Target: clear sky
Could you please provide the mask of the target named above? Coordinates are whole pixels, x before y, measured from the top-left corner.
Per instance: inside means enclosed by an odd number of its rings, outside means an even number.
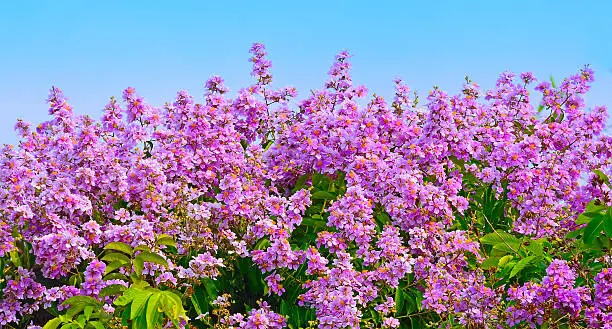
[[[124,87],[133,86],[150,104],[159,105],[172,100],[177,90],[187,89],[200,101],[203,83],[212,73],[223,76],[231,90],[235,91],[251,82],[248,49],[253,42],[264,42],[273,62],[274,86],[294,85],[303,96],[309,89],[321,87],[335,55],[339,50],[348,49],[353,55],[354,81],[383,96],[392,96],[394,77],[401,77],[423,96],[435,85],[453,93],[458,91],[466,74],[483,87],[491,87],[501,71],[533,71],[541,81],[552,75],[558,80],[589,63],[595,70],[596,82],[587,98],[587,105],[612,105],[612,1],[331,1],[76,1],[0,1],[0,143],[14,143],[17,139],[12,127],[18,117],[36,123],[49,119],[45,100],[51,85],[62,88],[77,113],[86,113],[98,118],[110,95],[120,96]]]

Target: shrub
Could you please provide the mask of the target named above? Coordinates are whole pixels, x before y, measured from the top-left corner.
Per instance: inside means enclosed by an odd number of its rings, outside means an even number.
[[[164,328],[171,326],[182,328],[393,328],[452,327],[485,328],[517,327],[563,328],[583,326],[609,328],[612,318],[612,258],[609,253],[612,235],[611,138],[602,133],[608,115],[604,106],[586,112],[583,97],[593,80],[593,71],[586,67],[557,86],[543,81],[534,87],[543,97],[535,108],[529,90],[536,82],[532,74],[501,73],[495,88],[484,92],[467,77],[461,93],[452,97],[436,87],[428,94],[424,108],[402,80],[396,80],[396,95],[391,105],[377,95],[366,100],[367,88],[352,84],[348,52],[339,52],[324,87],[297,103],[295,87],[272,88],[271,64],[261,43],[251,47],[254,82],[231,98],[220,76],[206,81],[204,103],[196,103],[187,92],[179,91],[175,101],[160,108],[150,106],[130,87],[123,92],[123,105],[112,97],[99,121],[75,115],[60,89],[53,87],[48,100],[51,119],[35,127],[18,120],[19,144],[3,146],[0,163],[0,325],[10,328]]]

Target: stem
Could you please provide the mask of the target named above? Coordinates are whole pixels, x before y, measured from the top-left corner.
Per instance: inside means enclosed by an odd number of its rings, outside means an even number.
[[[511,249],[513,251],[518,254],[518,251],[513,248],[505,240],[497,231],[488,219],[487,216],[483,216],[488,224],[491,226],[495,234],[503,241],[505,245]]]

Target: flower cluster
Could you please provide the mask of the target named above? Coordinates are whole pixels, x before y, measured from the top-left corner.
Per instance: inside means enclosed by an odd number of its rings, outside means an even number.
[[[180,291],[196,320],[215,319],[218,326],[238,328],[282,328],[300,319],[283,313],[287,309],[313,312],[319,328],[357,328],[374,323],[381,328],[397,328],[407,320],[405,290],[418,297],[412,306],[433,322],[454,321],[470,328],[521,324],[540,325],[556,316],[601,327],[611,322],[611,271],[608,267],[588,279],[588,270],[565,260],[537,256],[543,276],[508,277],[500,284],[498,279],[506,274],[485,269],[482,262],[498,250],[478,243],[486,232],[498,231],[519,236],[514,253],[532,240],[556,241],[585,223],[579,216],[594,198],[598,207],[612,206],[612,192],[604,174],[612,174],[612,138],[603,134],[608,112],[604,106],[586,112],[584,97],[595,77],[588,66],[556,85],[537,81],[531,73],[502,73],[493,89],[485,91],[468,79],[457,96],[434,87],[422,108],[402,79],[395,80],[395,96],[391,104],[376,94],[367,101],[368,89],[353,83],[348,51],[338,53],[324,85],[296,103],[297,91],[292,87],[272,88],[272,65],[263,44],[255,43],[250,50],[255,82],[231,95],[219,75],[206,80],[202,103],[183,90],[161,108],[150,105],[131,87],[125,88],[120,99],[110,98],[99,121],[75,114],[61,90],[53,86],[48,99],[50,119],[35,127],[21,120],[14,126],[20,138],[18,145],[6,145],[0,149],[0,261],[6,268],[0,275],[0,325],[15,323],[26,326],[36,311],[57,307],[62,312],[64,300],[75,295],[97,296],[107,285],[124,284],[136,277],[160,291]],[[268,298],[255,306],[240,302],[233,307],[224,289],[241,289],[214,283],[246,268],[257,274],[238,283],[264,287],[244,298]],[[123,315],[114,295],[97,299],[115,321]],[[111,242],[124,248],[122,255],[106,256]],[[532,90],[543,95],[540,103],[532,101]],[[210,317],[203,313],[209,306],[218,307]],[[138,258],[140,254],[151,256],[145,262]],[[181,327],[193,319],[181,318]]]
[[[599,327],[606,329],[610,328],[612,321],[612,268],[604,268],[601,272],[596,275],[594,279],[596,283],[594,289],[594,299],[593,305],[589,307],[585,310],[585,314],[590,326]]]
[[[550,311],[555,310],[567,314],[571,317],[578,317],[584,303],[590,299],[590,293],[583,287],[574,287],[575,284],[576,274],[563,260],[554,260],[549,266],[546,271],[547,275],[543,278],[541,283],[534,283],[530,282],[520,287],[513,287],[508,290],[508,299],[516,303],[508,308],[508,318],[507,322],[510,326],[520,323],[527,323],[533,326],[536,324],[541,325],[551,316]]]
[[[13,278],[8,278],[6,285],[2,293],[3,298],[0,302],[0,325],[3,326],[16,321],[25,315],[31,314],[40,308],[44,298],[46,289],[43,285],[35,281],[35,275],[27,270],[22,268],[18,268],[17,273],[17,277]]]
[[[84,281],[81,286],[82,288],[82,294],[92,296],[97,296],[105,284],[102,280],[106,264],[96,259],[90,262],[84,272]]]

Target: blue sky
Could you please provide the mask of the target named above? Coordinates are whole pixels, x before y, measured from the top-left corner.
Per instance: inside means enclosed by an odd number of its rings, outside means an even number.
[[[180,3],[167,1],[4,1],[0,6],[0,143],[14,143],[17,139],[12,127],[18,117],[37,124],[48,119],[45,99],[51,86],[55,85],[63,89],[77,113],[86,113],[98,118],[110,95],[120,96],[124,87],[133,86],[150,104],[159,105],[172,100],[177,90],[187,89],[200,100],[203,82],[213,73],[223,76],[231,90],[235,91],[251,82],[248,50],[252,42],[265,42],[272,62],[276,86],[294,85],[303,96],[311,89],[322,86],[334,56],[339,50],[347,49],[353,54],[354,82],[368,85],[370,90],[384,96],[392,95],[394,77],[401,77],[423,96],[435,85],[453,93],[458,91],[466,74],[483,87],[491,87],[501,71],[533,71],[539,79],[547,79],[551,74],[559,80],[588,63],[596,70],[596,82],[587,98],[587,105],[612,105],[612,1],[323,1],[185,1]]]

